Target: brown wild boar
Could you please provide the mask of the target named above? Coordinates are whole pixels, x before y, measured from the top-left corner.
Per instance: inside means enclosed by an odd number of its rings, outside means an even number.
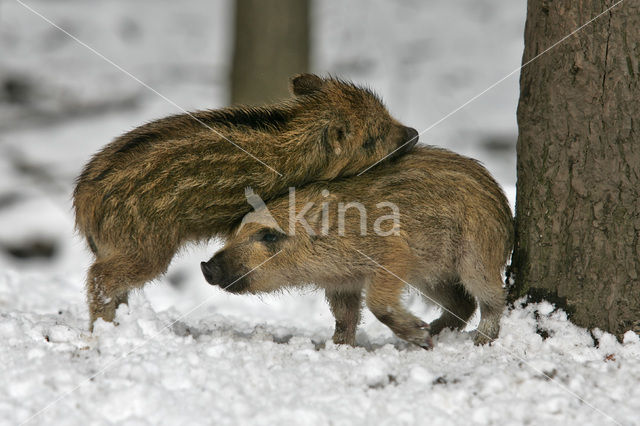
[[[111,322],[118,304],[126,303],[128,292],[163,273],[176,252],[185,242],[225,235],[251,208],[245,197],[245,187],[251,186],[265,201],[286,192],[289,186],[299,186],[312,181],[333,179],[358,173],[390,154],[401,155],[414,146],[418,136],[414,129],[403,126],[391,117],[378,97],[370,91],[337,79],[323,79],[310,73],[293,77],[291,84],[293,99],[272,106],[227,108],[172,116],[145,124],[119,137],[93,156],[80,175],[73,195],[77,229],[84,235],[96,258],[88,273],[87,290],[91,325],[99,317]]]
[[[504,301],[501,272],[512,250],[513,228],[510,207],[498,184],[478,162],[443,149],[419,147],[393,162],[375,168],[360,176],[307,185],[295,193],[295,201],[282,196],[266,204],[267,211],[252,213],[256,217],[243,223],[212,258],[200,264],[206,280],[234,293],[259,293],[312,283],[324,290],[336,322],[333,342],[353,345],[361,307],[361,294],[364,289],[366,306],[400,338],[424,347],[431,347],[431,336],[446,327],[457,328],[464,326],[479,303],[481,319],[475,339],[476,344],[483,344],[497,338]],[[401,294],[408,283],[443,307],[443,315],[429,326],[406,310],[401,303]]]

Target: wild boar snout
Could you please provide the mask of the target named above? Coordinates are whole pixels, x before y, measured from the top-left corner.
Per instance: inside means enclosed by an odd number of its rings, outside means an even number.
[[[410,127],[402,126],[401,127],[398,132],[400,135],[398,138],[397,147],[388,158],[392,160],[396,159],[404,155],[413,149],[413,148],[417,143],[419,138],[419,134],[416,129]]]
[[[405,132],[406,134],[405,138],[405,142],[403,142],[404,145],[405,143],[409,150],[411,148],[418,142],[419,136],[419,134],[416,129],[409,127],[405,127]]]
[[[213,285],[220,284],[221,281],[222,271],[219,265],[214,263],[206,262],[201,262],[200,267],[205,279],[208,283]]]
[[[242,268],[239,269],[228,261],[231,259],[226,254],[226,250],[221,250],[208,261],[200,264],[201,270],[205,279],[209,284],[219,286],[224,290],[234,293],[242,292],[250,286],[246,274],[242,275]]]

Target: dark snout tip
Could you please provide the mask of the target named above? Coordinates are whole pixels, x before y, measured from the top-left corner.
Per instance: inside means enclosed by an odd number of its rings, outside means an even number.
[[[417,130],[413,128],[407,126],[406,131],[406,142],[408,146],[412,147],[417,143],[419,138],[419,134]]]
[[[213,284],[213,274],[210,267],[208,263],[204,261],[200,263],[201,270],[205,279],[208,283]]]
[[[419,133],[413,128],[405,127],[405,135],[403,140],[390,158],[392,161],[398,158],[411,151],[418,141],[419,137]]]

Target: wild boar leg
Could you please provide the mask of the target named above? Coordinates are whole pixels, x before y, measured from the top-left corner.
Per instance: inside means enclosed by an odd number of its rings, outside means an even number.
[[[134,256],[120,254],[102,258],[98,257],[89,270],[87,282],[87,300],[89,305],[90,321],[89,329],[93,332],[93,324],[98,317],[110,322],[114,320],[116,308],[122,303],[127,303],[129,290],[142,287],[146,281],[154,278],[165,271],[168,261],[160,262],[158,257],[153,263]]]
[[[335,332],[333,336],[333,342],[336,344],[343,344],[355,346],[355,338],[357,326],[360,320],[361,306],[361,292],[352,291],[326,290],[325,295],[335,319]]]
[[[444,328],[457,329],[461,329],[465,327],[468,321],[475,311],[476,307],[476,303],[457,278],[440,282],[430,289],[427,293],[428,298],[438,303],[441,307],[443,311],[441,316],[430,324],[432,335],[438,335]]]
[[[498,337],[500,328],[500,319],[505,306],[505,296],[501,278],[499,272],[493,276],[482,280],[482,275],[476,275],[472,277],[462,277],[462,281],[467,291],[477,299],[479,303],[481,318],[474,341],[475,345],[482,345],[491,342]]]
[[[427,349],[433,346],[431,338],[429,325],[406,310],[401,301],[401,296],[404,286],[404,282],[395,276],[385,271],[379,270],[375,275],[369,284],[366,291],[366,302],[367,306],[376,317],[379,320],[390,328],[398,337]]]

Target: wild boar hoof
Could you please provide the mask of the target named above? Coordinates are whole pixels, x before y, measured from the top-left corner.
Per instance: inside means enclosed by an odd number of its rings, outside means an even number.
[[[429,350],[433,348],[434,347],[433,342],[431,336],[427,336],[425,340],[422,344],[418,345],[420,346],[424,349]]]
[[[433,343],[432,338],[430,332],[430,324],[420,321],[418,327],[422,332],[420,341],[416,342],[419,346],[423,348],[428,350],[433,348]]]
[[[474,339],[474,345],[479,346],[490,344],[492,343],[494,339],[485,334],[480,333],[476,332]]]

